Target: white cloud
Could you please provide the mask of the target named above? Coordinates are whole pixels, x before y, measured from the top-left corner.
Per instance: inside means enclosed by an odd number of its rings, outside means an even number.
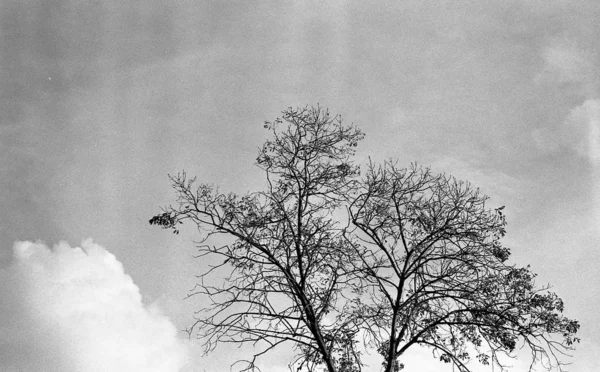
[[[596,165],[600,164],[600,99],[594,100],[587,100],[582,104],[572,109],[565,121],[563,128],[562,135],[563,141],[577,152],[581,156],[589,159],[589,161]]]
[[[534,129],[531,134],[534,142],[538,149],[547,152],[553,152],[560,148],[567,148],[573,151],[581,157],[587,159],[592,165],[600,165],[600,99],[588,99],[580,105],[573,108],[566,117],[561,126],[555,130]]]
[[[541,51],[541,56],[544,61],[544,67],[534,80],[538,83],[563,84],[570,84],[578,90],[586,99],[583,103],[571,109],[563,121],[562,125],[555,129],[547,128],[535,128],[531,133],[533,141],[537,148],[545,152],[552,152],[562,148],[567,148],[575,151],[578,155],[587,159],[593,164],[598,165],[600,161],[600,100],[597,96],[598,90],[598,83],[594,67],[597,55],[582,47],[574,40],[566,38],[554,38]]]
[[[591,74],[593,71],[592,57],[589,52],[580,47],[576,41],[566,38],[556,38],[551,40],[541,51],[541,56],[544,62],[544,66],[540,73],[535,77],[535,81],[539,83],[543,82],[558,83],[574,83],[581,84],[585,88],[590,80]]]
[[[85,240],[80,248],[72,248],[66,243],[60,243],[51,249],[40,243],[16,242],[13,250],[15,260],[12,266],[0,272],[1,317],[0,322],[0,371],[44,372],[81,372],[119,372],[123,371],[158,372],[177,372],[183,369],[188,359],[187,346],[177,336],[177,331],[171,322],[154,306],[144,307],[139,290],[115,256],[90,240]]]

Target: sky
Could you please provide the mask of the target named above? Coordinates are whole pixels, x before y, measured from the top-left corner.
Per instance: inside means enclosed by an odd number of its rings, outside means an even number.
[[[263,179],[254,162],[259,146],[269,137],[261,123],[276,118],[285,108],[320,104],[367,133],[356,154],[358,161],[393,158],[406,165],[414,161],[471,182],[491,197],[490,206],[506,205],[508,232],[504,243],[512,249],[511,263],[531,266],[540,285],[550,283],[566,304],[565,314],[581,321],[580,342],[571,361],[570,372],[592,371],[600,347],[598,269],[600,265],[600,33],[600,3],[596,0],[376,1],[158,1],[1,0],[0,13],[0,371],[95,371],[220,372],[242,351],[222,350],[202,357],[199,345],[180,330],[191,324],[193,310],[203,304],[183,299],[207,263],[194,260],[193,229],[174,235],[148,225],[148,219],[175,200],[167,175],[183,170],[225,190],[244,192],[260,189]],[[444,367],[418,350],[406,371],[444,371]],[[285,351],[264,359],[265,372],[282,370],[287,364]],[[521,371],[525,363],[517,359],[514,370]]]

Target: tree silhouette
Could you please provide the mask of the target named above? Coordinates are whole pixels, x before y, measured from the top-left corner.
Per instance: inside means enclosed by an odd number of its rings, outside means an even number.
[[[273,136],[260,149],[256,164],[264,171],[267,189],[241,196],[221,193],[209,184],[197,184],[183,172],[171,178],[178,202],[149,220],[153,224],[178,232],[177,225],[191,221],[200,230],[199,255],[221,260],[199,276],[199,282],[190,296],[205,295],[208,305],[197,312],[196,321],[188,331],[203,339],[206,353],[223,343],[252,344],[256,351],[242,362],[241,370],[257,370],[257,359],[285,342],[293,345],[297,353],[289,368],[313,370],[322,365],[329,372],[360,372],[362,348],[373,348],[382,355],[385,372],[402,370],[401,355],[415,344],[431,348],[436,358],[469,372],[468,361],[473,358],[484,364],[502,365],[498,355],[511,353],[520,341],[532,351],[532,364],[563,367],[562,357],[577,340],[578,323],[561,315],[563,302],[545,287],[535,288],[533,272],[506,264],[510,251],[501,245],[506,223],[501,208],[485,209],[486,198],[468,184],[444,175],[433,175],[429,169],[413,165],[405,170],[389,160],[379,167],[369,162],[364,177],[351,159],[363,133],[354,126],[343,126],[340,116],[331,116],[326,109],[314,108],[287,109],[279,120],[264,123]],[[228,236],[230,243],[215,245],[214,236]],[[211,284],[221,278],[221,285]]]
[[[465,363],[473,357],[484,364],[494,363],[502,367],[498,354],[512,352],[520,341],[530,349],[533,362],[539,361],[545,366],[562,366],[560,358],[578,339],[573,336],[579,327],[577,322],[561,316],[563,302],[548,287],[536,288],[534,282],[535,275],[528,268],[519,268],[506,264],[510,251],[499,242],[505,234],[506,220],[501,207],[494,210],[485,209],[486,198],[468,184],[444,175],[433,175],[429,169],[413,165],[404,169],[389,161],[379,167],[370,164],[360,190],[349,207],[352,225],[356,228],[351,232],[360,260],[357,269],[361,274],[363,292],[354,299],[357,325],[366,332],[374,345],[383,349],[385,371],[391,371],[395,362],[407,349],[416,344],[431,348],[440,360],[454,364],[460,372],[470,371]],[[552,335],[562,336],[562,342],[557,341]]]

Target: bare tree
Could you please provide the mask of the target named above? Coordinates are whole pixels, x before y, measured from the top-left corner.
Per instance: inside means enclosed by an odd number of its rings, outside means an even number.
[[[195,293],[209,296],[212,305],[200,311],[191,331],[197,330],[204,340],[207,351],[213,350],[219,343],[250,343],[261,348],[245,365],[244,371],[254,369],[257,357],[286,342],[292,342],[299,352],[293,365],[311,370],[323,362],[329,372],[342,371],[348,358],[347,348],[355,343],[349,342],[343,316],[339,311],[340,298],[348,284],[352,249],[343,237],[337,221],[332,217],[346,196],[355,187],[358,168],[349,161],[363,135],[357,128],[343,126],[340,116],[331,116],[327,111],[318,107],[285,110],[281,119],[265,123],[265,128],[272,132],[273,139],[266,142],[258,154],[257,165],[265,171],[267,190],[242,196],[220,193],[208,185],[194,186],[194,179],[187,179],[185,172],[171,178],[177,197],[178,205],[153,218],[149,223],[175,229],[180,222],[191,221],[203,232],[203,241],[199,244],[200,256],[222,257],[222,262],[200,276],[201,282]],[[226,235],[235,239],[231,244],[213,246],[207,239],[216,235]],[[226,277],[224,286],[215,286],[203,283],[208,276]]]
[[[486,365],[492,363],[504,369],[498,354],[509,355],[520,342],[530,349],[532,357],[532,366],[539,361],[545,367],[557,366],[562,371],[561,357],[579,340],[574,336],[579,327],[578,323],[561,315],[564,303],[546,287],[535,288],[534,275],[528,268],[519,268],[506,264],[511,251],[501,245],[506,223],[502,207],[492,210],[485,208],[486,198],[468,184],[444,175],[433,175],[429,169],[413,165],[408,168],[399,168],[389,160],[382,166],[370,165],[359,193],[350,206],[351,223],[357,228],[351,235],[361,261],[358,266],[363,282],[363,294],[355,298],[353,310],[359,327],[367,333],[370,343],[377,347],[385,359],[383,364],[386,372],[404,367],[397,359],[414,344],[429,347],[440,360],[454,365],[462,372],[470,371],[466,362],[473,357]]]
[[[579,323],[562,316],[563,302],[546,287],[537,288],[529,268],[517,268],[506,263],[511,251],[500,243],[507,225],[501,208],[486,209],[486,198],[468,184],[414,165],[404,170],[389,160],[381,166],[369,165],[362,180],[351,156],[363,135],[356,127],[343,125],[341,119],[318,107],[284,110],[282,118],[264,124],[273,136],[260,149],[256,164],[265,172],[266,190],[243,195],[225,194],[206,184],[198,185],[183,172],[171,178],[178,202],[152,218],[149,222],[177,232],[179,223],[192,222],[200,230],[199,255],[218,263],[199,276],[200,281],[190,296],[203,295],[208,305],[196,313],[196,321],[188,331],[203,339],[206,353],[223,343],[252,344],[256,351],[242,363],[242,370],[257,370],[257,359],[283,343],[292,343],[297,353],[289,368],[313,370],[322,365],[328,372],[357,372],[361,370],[361,346],[377,350],[383,356],[385,372],[402,370],[401,355],[416,344],[430,348],[439,360],[455,365],[462,372],[469,371],[469,359],[502,367],[500,354],[510,355],[520,343],[530,348],[533,366],[538,361],[546,367],[563,366],[562,356],[572,348]],[[228,237],[229,244],[217,244],[216,236]]]

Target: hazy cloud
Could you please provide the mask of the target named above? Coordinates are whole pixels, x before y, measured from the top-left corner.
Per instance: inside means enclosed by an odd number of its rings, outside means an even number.
[[[574,108],[569,114],[566,120],[563,129],[563,138],[566,144],[575,150],[580,156],[588,158],[593,164],[598,165],[600,162],[600,99],[594,100],[587,100],[582,104]]]
[[[144,306],[138,289],[115,256],[90,240],[85,240],[81,247],[73,248],[63,242],[50,248],[40,243],[16,242],[13,249],[14,259],[12,266],[0,272],[1,317],[0,322],[0,371],[41,372],[79,372],[122,371],[173,372],[181,371],[188,359],[187,348],[181,339],[177,339],[177,331],[169,319],[155,306]]]
[[[593,71],[592,55],[582,47],[580,47],[576,41],[565,38],[556,38],[551,40],[541,51],[541,56],[544,62],[543,68],[534,79],[539,83],[544,82],[557,83],[561,84],[566,83],[577,83],[587,87]]]
[[[600,99],[589,99],[571,110],[560,127],[555,130],[551,130],[533,129],[532,134],[534,142],[539,149],[546,152],[552,152],[560,148],[568,148],[595,165],[600,164]]]
[[[571,109],[559,126],[552,128],[537,128],[532,131],[532,138],[537,148],[546,152],[552,152],[562,148],[567,148],[587,159],[593,164],[597,165],[600,160],[600,101],[597,96],[598,83],[594,73],[595,55],[581,46],[574,40],[566,38],[554,38],[541,50],[541,55],[544,61],[544,66],[535,78],[536,83],[550,84],[559,86],[567,84],[575,88],[579,95],[585,98],[584,102]]]
[[[505,203],[506,199],[516,198],[516,190],[532,186],[525,181],[509,175],[501,170],[490,167],[486,167],[473,161],[473,162],[447,156],[443,157],[432,163],[432,169],[436,172],[444,172],[455,177],[459,180],[471,183],[474,188],[480,188],[482,192],[492,198],[492,203]],[[518,207],[516,204],[513,209]]]

